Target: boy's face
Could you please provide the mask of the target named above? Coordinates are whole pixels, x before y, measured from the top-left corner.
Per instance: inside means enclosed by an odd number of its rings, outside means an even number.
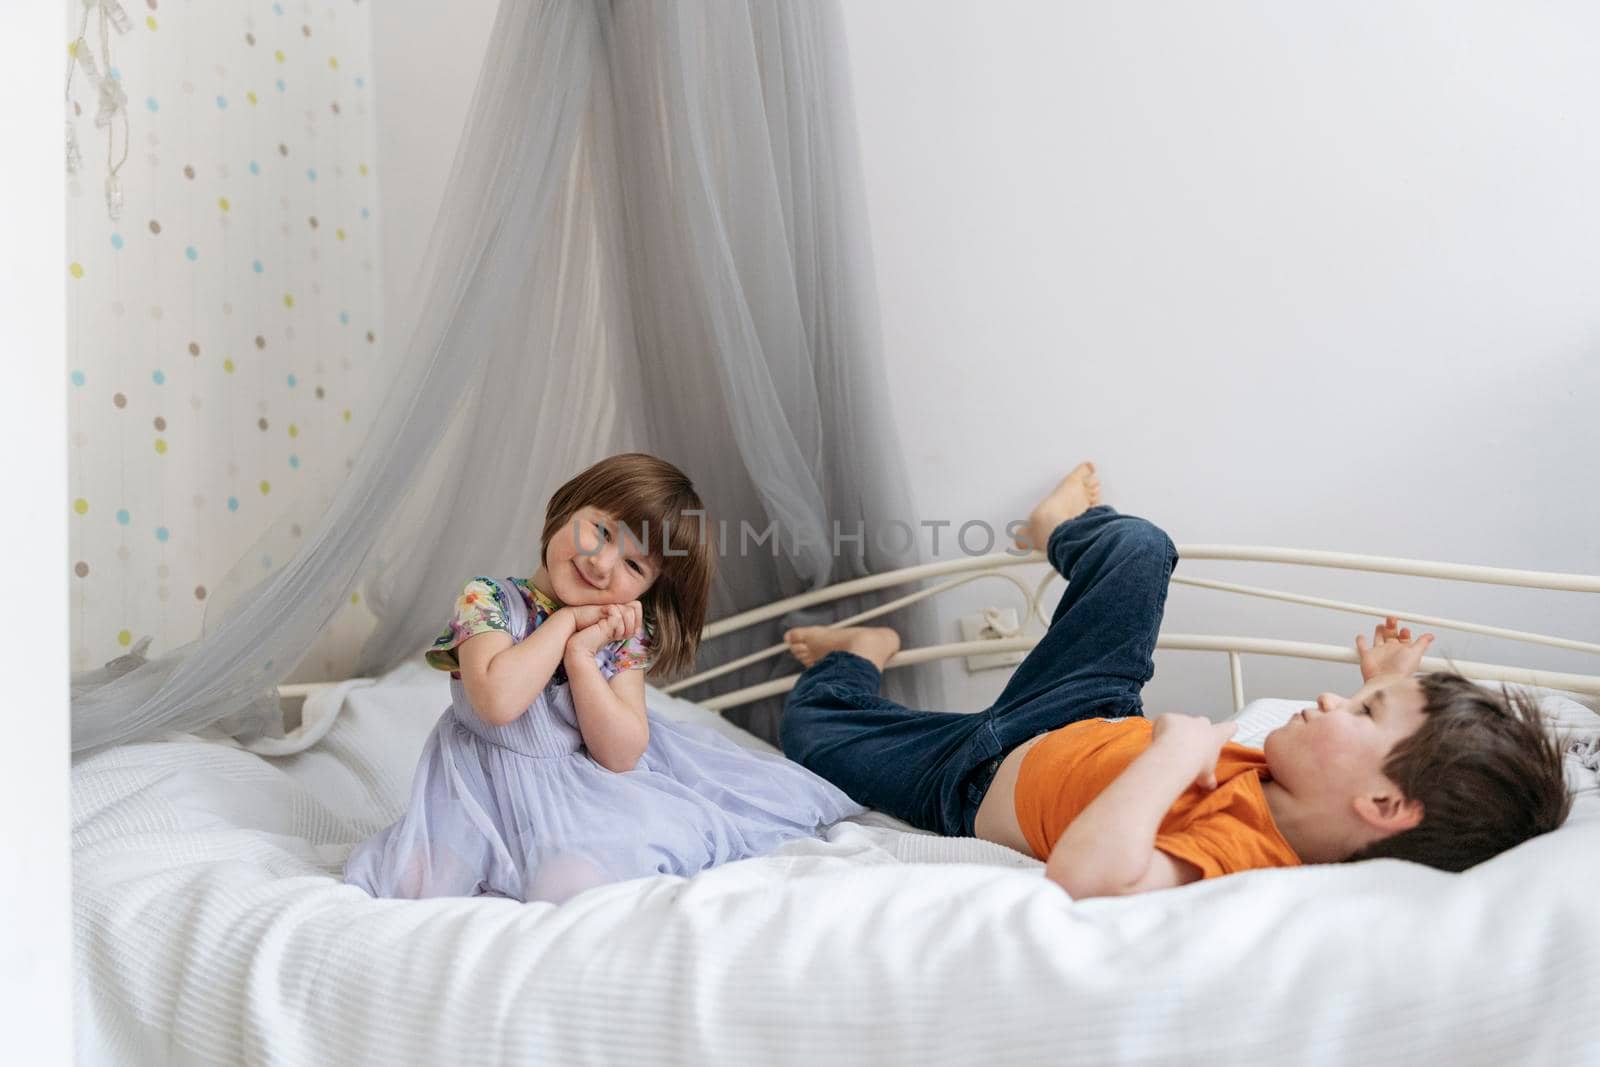
[[[1268,735],[1262,747],[1272,779],[1299,801],[1338,817],[1348,816],[1361,798],[1400,794],[1397,786],[1383,773],[1383,766],[1393,746],[1416,731],[1425,718],[1423,691],[1415,678],[1408,676],[1377,676],[1348,698],[1323,692],[1314,707],[1306,708]]]

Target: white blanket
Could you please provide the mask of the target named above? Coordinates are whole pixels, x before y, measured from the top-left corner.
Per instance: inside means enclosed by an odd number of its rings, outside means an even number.
[[[1041,877],[1042,864],[995,845],[910,832],[878,814],[840,825],[818,840],[685,879],[663,876],[588,891],[561,907],[496,900],[375,901],[336,879],[349,846],[398,812],[423,737],[447,701],[443,674],[406,667],[375,685],[344,684],[306,711],[314,721],[341,698],[345,709],[315,749],[278,760],[190,737],[123,747],[80,761],[73,772],[78,1053],[83,1063],[859,1063],[1417,1063],[1600,1062],[1600,917],[1600,829],[1593,771],[1574,764],[1575,784],[1592,787],[1570,825],[1458,876],[1396,861],[1258,871],[1134,898],[1075,902]],[[1300,705],[1261,701],[1246,710],[1241,736],[1250,739]],[[710,712],[650,690],[650,707],[666,715],[721,722]],[[1597,737],[1600,721],[1580,707],[1575,723]],[[741,744],[762,743],[724,724]]]

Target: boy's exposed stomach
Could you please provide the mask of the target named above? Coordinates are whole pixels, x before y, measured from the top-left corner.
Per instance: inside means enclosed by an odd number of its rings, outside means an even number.
[[[1049,734],[1043,733],[1016,747],[1003,759],[981,802],[975,817],[974,832],[978,838],[1006,846],[1027,855],[1033,854],[1017,818],[1015,804],[1015,790],[1022,762],[1027,752]],[[1048,857],[1035,857],[1042,860]]]

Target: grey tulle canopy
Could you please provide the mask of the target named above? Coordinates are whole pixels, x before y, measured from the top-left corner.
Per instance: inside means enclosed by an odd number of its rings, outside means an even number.
[[[73,679],[74,751],[211,726],[248,738],[282,730],[276,692],[358,586],[377,622],[350,673],[376,675],[421,652],[441,626],[464,579],[477,574],[531,574],[546,501],[557,486],[602,456],[639,449],[666,458],[690,474],[715,521],[784,530],[776,557],[769,546],[718,555],[711,619],[849,578],[918,562],[903,537],[874,535],[886,523],[914,521],[887,395],[843,37],[836,2],[636,3],[502,1],[416,291],[404,295],[407,319],[386,353],[387,392],[355,465],[332,500],[302,505],[304,534],[270,574],[242,565],[197,640],[145,662],[138,656]],[[774,643],[783,625],[831,620],[870,601],[850,600],[702,644],[702,669]],[[888,673],[885,692],[912,706],[937,706],[936,679],[908,670]],[[912,644],[935,643],[931,610],[918,604],[888,617]],[[775,738],[779,698],[729,715],[766,738]],[[772,659],[720,680],[728,688],[799,669]],[[277,529],[239,557],[257,561]],[[834,539],[835,526],[862,539]]]

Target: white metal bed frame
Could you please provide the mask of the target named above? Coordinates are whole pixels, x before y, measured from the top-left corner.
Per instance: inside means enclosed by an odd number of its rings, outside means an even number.
[[[1034,618],[1049,627],[1039,599],[1056,574],[1053,567],[1031,591],[1011,569],[1048,562],[1041,552],[1022,555],[1003,553],[918,565],[839,583],[778,601],[706,625],[701,640],[711,640],[795,610],[900,585],[934,579],[943,580],[829,625],[836,627],[860,624],[936,594],[985,578],[1001,578],[1015,585],[1027,603],[1022,618]],[[1600,593],[1600,576],[1512,569],[1276,547],[1197,544],[1177,546],[1185,562],[1202,559],[1290,564],[1572,592]],[[1412,612],[1394,607],[1353,603],[1174,573],[1172,583],[1312,606],[1374,618],[1394,616],[1409,623],[1491,636],[1600,655],[1600,644]],[[1349,647],[1272,639],[1163,632],[1158,639],[1157,649],[1219,652],[1227,655],[1235,712],[1245,705],[1242,655],[1271,655],[1332,662],[1358,663],[1357,654]],[[1455,669],[1473,678],[1535,685],[1600,698],[1600,674],[1567,673],[1428,657],[1421,662],[1425,669]],[[1040,640],[1038,635],[956,642],[899,651],[885,666],[895,668],[960,656],[1029,650]],[[799,677],[799,673],[695,701],[718,712],[788,691]],[[660,687],[664,693],[677,693],[788,651],[782,642]],[[280,698],[303,697],[332,683],[291,683],[279,686]]]
[[[938,578],[945,580],[829,625],[839,627],[863,623],[925,598],[983,578],[998,577],[1014,583],[1027,602],[1022,618],[1036,618],[1048,628],[1040,597],[1057,574],[1052,568],[1031,591],[1010,569],[1047,562],[1042,552],[1021,556],[1005,553],[914,566],[825,587],[714,622],[701,631],[705,641],[782,615],[790,611],[903,584]],[[1281,563],[1564,591],[1600,593],[1600,576],[1521,570],[1275,547],[1198,544],[1178,546],[1180,558]],[[1376,618],[1392,615],[1409,623],[1486,635],[1600,655],[1600,644],[1462,621],[1390,607],[1353,603],[1184,575],[1173,574],[1173,583],[1318,607]],[[1157,649],[1222,652],[1227,655],[1235,712],[1246,704],[1241,656],[1251,653],[1336,662],[1358,662],[1357,654],[1349,647],[1261,638],[1162,633]],[[1474,678],[1521,683],[1600,697],[1600,675],[1555,672],[1427,657],[1422,661],[1426,669],[1455,669]],[[1032,649],[1041,635],[956,642],[899,651],[885,666],[893,668],[960,656]],[[663,692],[676,693],[788,651],[786,644],[780,643],[662,687]],[[695,702],[719,711],[790,690],[800,673]]]

